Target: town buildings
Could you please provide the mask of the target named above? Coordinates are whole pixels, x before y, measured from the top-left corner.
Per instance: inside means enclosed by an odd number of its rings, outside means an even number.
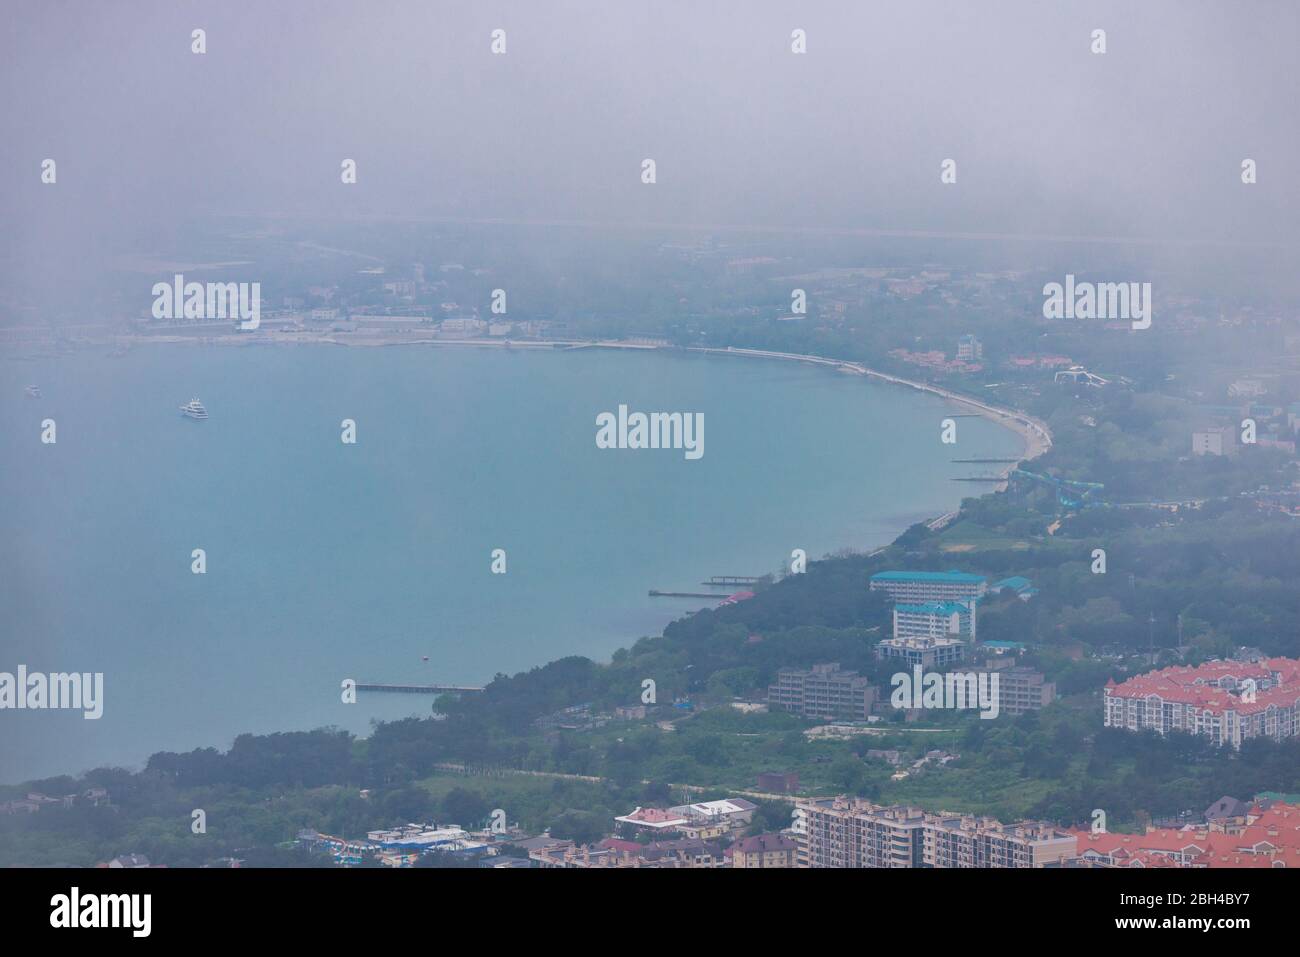
[[[1219,426],[1204,429],[1192,433],[1192,454],[1198,456],[1212,455],[1217,457],[1233,452],[1235,434],[1233,430],[1226,427]]]
[[[1300,868],[1300,806],[1263,799],[1241,808],[1242,802],[1232,802],[1234,806],[1225,809],[1226,798],[1210,808],[1205,826],[1177,828],[1149,828],[1142,834],[1094,832],[1086,828],[1076,831],[1078,858],[1085,865],[1101,867],[1260,868]]]
[[[1052,703],[1056,697],[1054,683],[1045,681],[1045,674],[1027,667],[996,668],[999,677],[998,692],[999,710],[1001,714],[1014,717],[1030,711],[1037,711]]]
[[[869,680],[852,671],[842,671],[837,663],[814,665],[810,670],[784,669],[777,674],[777,683],[768,688],[768,703],[770,708],[779,708],[805,717],[823,719],[845,718],[865,721],[875,701],[875,691]]]
[[[1152,730],[1162,735],[1177,730],[1207,738],[1211,743],[1239,748],[1244,740],[1263,736],[1277,741],[1300,734],[1300,660],[1273,657],[1254,662],[1228,661],[1209,662],[1196,667],[1176,666],[1138,676],[1119,684],[1109,680],[1104,690],[1104,726],[1134,730]]]
[[[966,815],[933,814],[914,807],[882,807],[859,799],[844,797],[798,803],[797,837],[802,846],[798,857],[809,868],[956,868],[985,867],[1028,868],[1064,866],[1076,856],[1077,837],[1072,833],[1038,821],[1005,825],[993,819]]]
[[[982,342],[972,334],[967,334],[959,337],[956,359],[967,362],[975,362],[981,360],[983,356]]]
[[[932,638],[949,637],[973,643],[976,636],[976,612],[973,602],[941,601],[929,601],[921,603],[897,603],[893,610],[893,635],[894,639],[915,637]]]
[[[944,637],[902,637],[881,640],[876,647],[876,656],[882,660],[893,661],[907,669],[918,666],[933,669],[941,669],[960,662],[964,658],[965,644],[961,639]]]
[[[628,868],[684,869],[705,868],[727,867],[723,849],[718,843],[695,839],[657,841],[646,844],[612,838],[591,846],[579,846],[570,841],[556,842],[529,852],[529,857],[538,867],[551,869]]]
[[[730,859],[732,868],[793,868],[796,864],[796,841],[786,835],[774,833],[766,833],[740,839],[727,850],[726,855]]]
[[[616,822],[636,831],[667,834],[679,833],[688,838],[705,840],[720,837],[743,830],[750,822],[757,805],[743,798],[732,798],[677,806],[666,809],[638,807],[628,814],[614,818]]]
[[[988,591],[985,578],[978,575],[956,571],[939,572],[919,571],[884,571],[872,575],[869,585],[870,591],[884,590],[895,602],[934,602],[967,601],[980,598]]]
[[[798,773],[778,771],[765,771],[759,773],[756,778],[756,785],[759,790],[770,793],[793,793],[799,789],[799,778]]]

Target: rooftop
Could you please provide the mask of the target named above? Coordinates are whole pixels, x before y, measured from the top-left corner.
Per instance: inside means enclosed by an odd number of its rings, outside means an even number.
[[[971,610],[968,605],[958,602],[945,602],[932,601],[914,604],[900,603],[895,606],[896,611],[919,614],[951,615],[954,614],[969,614]]]
[[[977,584],[985,581],[983,576],[952,570],[944,572],[891,570],[877,573],[871,576],[871,581],[925,581],[967,584]]]

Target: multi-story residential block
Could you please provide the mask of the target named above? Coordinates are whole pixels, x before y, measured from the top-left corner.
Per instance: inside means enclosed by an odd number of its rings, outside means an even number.
[[[942,602],[932,601],[921,603],[897,603],[893,610],[893,638],[915,637],[930,638],[948,637],[973,642],[976,636],[976,612],[974,602]]]
[[[1104,690],[1104,725],[1134,730],[1151,729],[1162,735],[1177,730],[1205,737],[1213,743],[1239,748],[1244,740],[1261,737],[1279,740],[1300,735],[1300,659],[1273,658],[1252,662],[1230,661],[1208,662],[1197,667],[1175,666],[1135,677],[1117,685],[1109,680]]]
[[[1079,859],[1087,865],[1099,867],[1274,868],[1300,868],[1300,806],[1265,800],[1255,802],[1238,818],[1234,817],[1229,824],[1212,823],[1200,828],[1147,828],[1144,834],[1093,832],[1089,827],[1075,831]]]
[[[999,712],[1004,715],[1015,716],[1031,711],[1037,711],[1052,703],[1056,699],[1054,683],[1046,682],[1044,674],[1028,667],[996,668],[999,677],[998,688]]]
[[[939,572],[917,571],[884,571],[872,575],[869,585],[870,591],[886,591],[894,601],[914,603],[928,602],[969,601],[982,597],[988,591],[985,577],[957,571]]]
[[[981,360],[983,355],[981,342],[972,334],[965,334],[958,339],[957,359],[962,361],[973,362]]]
[[[777,674],[777,683],[768,688],[768,703],[770,708],[779,708],[806,717],[822,719],[846,718],[865,721],[875,701],[875,692],[869,680],[852,671],[841,670],[837,663],[814,665],[810,670],[784,669]]]
[[[943,668],[964,660],[965,642],[956,638],[900,637],[881,640],[877,645],[876,654],[879,659],[892,661],[909,669],[917,666],[934,669]]]
[[[1224,427],[1211,427],[1192,433],[1192,455],[1202,456],[1209,455],[1222,456],[1233,451],[1235,443],[1235,432],[1231,429]]]
[[[1003,867],[1030,868],[1063,865],[1077,856],[1076,835],[1041,822],[1001,823],[994,819],[964,815],[933,814],[914,807],[882,807],[856,798],[840,798],[798,803],[802,825],[797,838],[806,845],[800,857],[812,868],[936,868]]]
[[[606,839],[593,846],[579,846],[568,840],[530,851],[528,858],[542,868],[586,869],[595,868],[646,868],[669,869],[718,868],[726,866],[726,858],[720,845],[703,840],[693,839],[657,841],[646,844],[616,839]]]
[[[796,842],[786,835],[775,833],[767,833],[740,839],[727,852],[733,868],[794,868],[796,863]]]

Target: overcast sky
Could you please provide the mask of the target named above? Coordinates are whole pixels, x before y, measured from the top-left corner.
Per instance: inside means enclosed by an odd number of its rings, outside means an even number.
[[[9,0],[0,45],[4,108],[0,120],[0,280],[50,279],[123,250],[153,250],[176,239],[178,224],[230,211],[339,217],[378,214],[617,222],[752,224],[1066,235],[1132,236],[1212,242],[1295,244],[1300,210],[1299,4],[1275,2],[834,2],[436,2],[306,0],[106,3]],[[1247,156],[1258,162],[1258,185],[1242,186],[1239,165]],[[58,185],[40,184],[40,162],[57,160]],[[344,157],[358,161],[358,184],[339,182]],[[642,159],[656,159],[658,183],[640,183]],[[940,163],[957,160],[957,184],[940,184]],[[791,54],[791,30],[807,31],[807,54]],[[191,53],[191,30],[206,29],[207,54]],[[490,32],[506,30],[507,54],[490,53]],[[1094,28],[1106,29],[1107,54],[1089,52]]]

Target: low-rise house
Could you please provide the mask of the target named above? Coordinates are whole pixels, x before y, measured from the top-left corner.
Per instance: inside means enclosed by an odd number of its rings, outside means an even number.
[[[780,833],[765,833],[740,839],[728,849],[727,854],[732,868],[791,868],[796,866],[796,842],[788,836]]]
[[[797,791],[799,786],[799,778],[797,774],[792,772],[766,771],[758,774],[756,780],[757,788],[763,792],[788,794]]]

